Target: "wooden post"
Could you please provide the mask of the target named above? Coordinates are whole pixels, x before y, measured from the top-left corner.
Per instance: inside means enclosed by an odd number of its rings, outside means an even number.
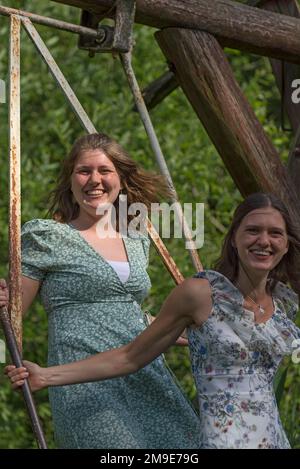
[[[135,22],[144,24],[158,28],[176,27],[203,30],[216,36],[222,45],[293,62],[300,63],[300,23],[298,19],[263,10],[229,0],[216,0],[212,1],[204,0],[137,0]],[[115,0],[57,0],[55,2],[76,6],[94,13],[105,16],[113,16]]]
[[[271,64],[279,90],[282,91],[282,86],[283,82],[282,72],[284,69],[284,93],[282,97],[284,106],[294,133],[296,132],[300,124],[300,110],[299,105],[292,102],[291,95],[293,90],[291,85],[294,79],[300,79],[300,66],[283,61],[270,59]],[[260,7],[271,12],[275,12],[300,19],[300,13],[298,4],[296,0],[260,0],[257,6],[262,6]]]
[[[298,65],[274,59],[270,59],[272,68],[281,96],[283,105],[289,119],[294,135],[293,142],[290,150],[288,162],[288,171],[294,183],[296,192],[299,200],[300,196],[300,103],[297,104],[292,101],[291,97],[293,89],[292,86],[293,81],[300,78],[300,66]],[[300,18],[300,13],[298,4],[296,0],[260,0],[257,6],[269,11],[276,12],[293,17]]]
[[[155,36],[168,61],[172,63],[178,81],[215,145],[241,193],[245,195],[258,190],[275,193],[287,204],[296,215],[296,196],[287,172],[282,164],[276,151],[268,138],[236,81],[226,57],[217,40],[210,34],[198,31],[171,28],[158,32]]]

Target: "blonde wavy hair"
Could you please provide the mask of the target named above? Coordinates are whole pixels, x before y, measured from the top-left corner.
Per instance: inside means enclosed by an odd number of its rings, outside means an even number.
[[[172,196],[172,191],[164,177],[155,173],[145,171],[134,162],[126,151],[113,139],[103,133],[96,133],[83,136],[76,140],[70,152],[63,162],[56,187],[50,194],[50,207],[48,211],[48,216],[62,223],[67,223],[77,218],[79,214],[79,204],[74,200],[71,188],[71,177],[78,157],[84,152],[91,150],[101,150],[110,160],[114,164],[120,179],[123,188],[122,193],[127,196],[127,200],[128,206],[133,203],[139,202],[145,204],[149,211],[151,203],[158,202],[162,197],[169,198]],[[118,206],[119,196],[114,204],[116,209],[117,221],[118,219]],[[134,217],[128,215],[128,223]]]

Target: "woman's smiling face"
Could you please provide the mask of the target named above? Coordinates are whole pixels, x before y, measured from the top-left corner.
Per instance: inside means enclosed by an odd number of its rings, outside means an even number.
[[[288,239],[285,222],[280,212],[272,207],[265,207],[253,210],[246,215],[237,229],[233,238],[233,244],[236,248],[238,252],[238,256],[242,265],[246,268],[248,272],[263,271],[269,272],[277,265],[288,250]]]
[[[89,150],[80,154],[75,164],[71,178],[71,187],[74,197],[79,205],[81,212],[83,209],[94,216],[99,205],[106,204],[113,204],[117,198],[121,189],[121,182],[119,176],[115,167],[111,160],[107,157],[103,151],[99,150]]]

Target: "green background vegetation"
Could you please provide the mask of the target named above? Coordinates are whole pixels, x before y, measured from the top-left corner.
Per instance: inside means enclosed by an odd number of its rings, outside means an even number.
[[[210,268],[218,256],[223,235],[227,228],[234,209],[241,197],[218,154],[181,90],[177,89],[150,113],[181,202],[205,202],[205,244],[199,252],[204,266]],[[76,118],[26,33],[22,30],[22,113],[21,118],[22,140],[22,223],[32,218],[45,217],[49,192],[53,186],[62,160],[74,141],[83,131]],[[133,101],[119,59],[109,54],[100,54],[90,59],[88,53],[78,49],[76,35],[40,26],[36,27],[98,130],[103,131],[116,138],[145,168],[158,170],[142,124],[137,114],[132,111]],[[280,131],[280,105],[279,94],[267,59],[233,50],[226,50],[237,79],[248,98],[265,130],[274,143],[283,160],[287,160],[291,134]],[[2,374],[3,364],[0,368],[0,448],[32,448],[36,447],[20,394],[12,392]],[[154,29],[135,25],[134,67],[141,87],[145,87],[168,68],[153,36]],[[8,269],[8,144],[7,105],[0,104],[0,277],[6,276]],[[281,380],[283,393],[280,402],[280,410],[284,425],[293,447],[300,447],[299,387],[300,381],[300,366],[285,361],[284,370],[288,367],[286,379]],[[47,319],[41,304],[37,300],[30,309],[24,322],[24,356],[45,366],[47,357]],[[154,249],[152,249],[149,272],[154,285],[144,307],[155,314],[174,284]],[[79,23],[79,10],[44,0],[12,1],[0,1],[1,5],[14,7],[75,23]],[[191,399],[195,399],[195,388],[191,374],[188,350],[172,346],[166,355],[169,364],[177,376],[182,386]],[[192,275],[194,270],[182,240],[165,240],[168,248],[185,277]],[[0,16],[0,78],[8,82],[8,18]],[[51,419],[47,391],[35,395],[49,446],[54,448]]]

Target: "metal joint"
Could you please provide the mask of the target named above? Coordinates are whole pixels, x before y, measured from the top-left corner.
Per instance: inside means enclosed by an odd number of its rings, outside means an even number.
[[[135,0],[117,0],[116,5],[114,19],[115,23],[114,27],[99,24],[102,18],[86,10],[82,10],[80,25],[94,29],[98,32],[98,37],[94,38],[88,37],[84,34],[79,37],[78,47],[81,49],[88,50],[93,56],[95,53],[106,52],[111,52],[124,53],[129,52],[132,44],[132,35],[135,11]]]

